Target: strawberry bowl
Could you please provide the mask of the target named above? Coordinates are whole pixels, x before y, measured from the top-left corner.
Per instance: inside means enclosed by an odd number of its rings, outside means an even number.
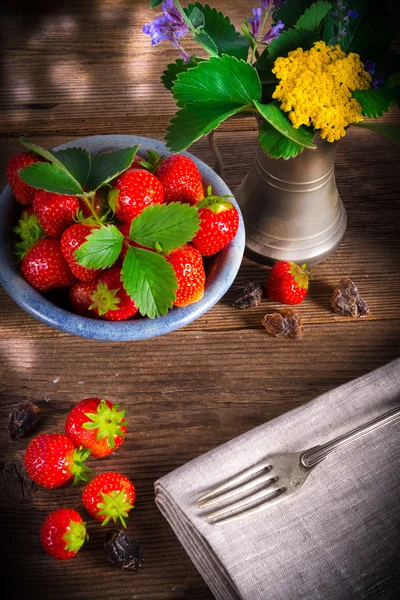
[[[182,152],[182,154],[192,159],[199,169],[205,190],[211,186],[213,194],[217,196],[230,196],[229,200],[237,210],[239,215],[239,225],[236,235],[228,245],[214,255],[204,259],[206,278],[203,298],[186,306],[174,306],[165,314],[154,318],[142,317],[118,321],[113,321],[91,318],[74,313],[60,290],[53,290],[47,293],[38,292],[22,275],[20,265],[14,253],[14,240],[12,231],[18,216],[18,210],[23,208],[16,203],[10,184],[6,186],[0,196],[0,283],[15,303],[32,316],[51,327],[69,334],[88,339],[119,342],[140,340],[160,336],[177,330],[196,320],[214,306],[231,286],[241,265],[245,244],[245,234],[243,220],[239,207],[230,190],[221,178],[210,167],[189,152]],[[57,147],[52,151],[58,151],[73,147],[84,148],[91,154],[113,151],[138,145],[138,153],[146,160],[153,151],[165,157],[172,155],[163,142],[151,138],[125,135],[103,135],[77,139]]]

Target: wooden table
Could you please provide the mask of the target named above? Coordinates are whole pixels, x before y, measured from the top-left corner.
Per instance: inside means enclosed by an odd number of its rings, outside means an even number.
[[[399,152],[392,143],[374,133],[353,128],[339,145],[336,166],[337,183],[348,214],[348,231],[335,256],[315,267],[308,297],[299,308],[305,323],[305,336],[300,342],[271,338],[260,323],[265,312],[278,307],[264,299],[258,307],[243,311],[232,307],[235,285],[250,280],[265,282],[269,269],[245,258],[234,286],[213,309],[185,329],[151,340],[127,343],[106,343],[86,340],[53,330],[28,315],[0,290],[1,400],[0,442],[2,471],[0,494],[2,528],[1,563],[16,598],[71,600],[135,599],[140,600],[209,600],[213,597],[154,503],[155,480],[204,452],[331,389],[391,361],[399,355],[400,313],[400,261]],[[70,1],[65,2],[13,3],[3,9],[1,33],[2,55],[0,179],[5,186],[5,163],[20,148],[18,137],[23,134],[48,149],[69,140],[96,134],[136,134],[161,139],[176,106],[159,79],[165,65],[175,59],[175,51],[166,44],[153,48],[140,28],[154,17],[147,0]],[[103,529],[88,518],[89,541],[76,558],[65,562],[53,560],[42,551],[39,540],[39,526],[49,511],[68,505],[84,513],[77,487],[50,491],[33,487],[21,477],[20,464],[29,439],[12,442],[7,433],[7,418],[14,405],[26,398],[41,406],[41,431],[62,432],[67,413],[78,400],[91,396],[107,397],[128,409],[129,435],[114,457],[90,462],[94,471],[122,470],[137,486],[137,504],[128,521],[128,533],[141,543],[146,561],[138,573],[121,572],[106,564],[102,550]],[[233,191],[250,168],[256,149],[255,122],[245,118],[225,123],[216,135],[226,165],[225,180]],[[344,275],[352,278],[371,307],[371,316],[360,321],[333,315],[329,301],[334,286]],[[238,27],[250,10],[246,1],[222,0],[212,3],[232,16]],[[215,163],[206,139],[193,144],[191,151],[211,166]],[[398,111],[392,110],[384,119],[399,122]]]

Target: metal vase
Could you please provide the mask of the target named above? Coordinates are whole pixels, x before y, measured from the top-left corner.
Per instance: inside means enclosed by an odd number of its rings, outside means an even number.
[[[316,264],[325,260],[334,253],[345,233],[347,221],[346,212],[338,192],[335,179],[334,164],[337,143],[331,143],[318,139],[315,150],[305,149],[297,157],[287,160],[269,158],[259,146],[254,163],[249,172],[235,192],[235,196],[240,206],[244,219],[246,234],[246,256],[261,264],[272,264],[277,261],[288,260],[298,263]]]

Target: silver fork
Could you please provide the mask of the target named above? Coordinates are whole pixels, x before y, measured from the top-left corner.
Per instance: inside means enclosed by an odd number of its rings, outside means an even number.
[[[249,514],[263,510],[287,498],[299,490],[304,484],[312,470],[332,452],[354,440],[382,426],[400,418],[400,408],[398,407],[381,416],[323,444],[301,452],[291,453],[281,453],[272,455],[251,467],[200,497],[197,501],[199,508],[207,509],[218,504],[223,505],[219,509],[206,514],[208,521],[212,523],[228,522]],[[231,502],[226,502],[238,495],[241,499]]]

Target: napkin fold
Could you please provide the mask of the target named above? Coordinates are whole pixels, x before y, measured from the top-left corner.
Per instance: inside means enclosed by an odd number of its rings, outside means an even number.
[[[385,425],[332,453],[313,470],[304,486],[298,493],[267,509],[224,524],[210,524],[196,505],[197,498],[242,470],[277,452],[296,452],[323,443],[400,405],[400,358],[387,365],[324,394],[311,401],[212,450],[170,473],[155,483],[155,502],[217,600],[393,600],[400,597],[400,421]]]

